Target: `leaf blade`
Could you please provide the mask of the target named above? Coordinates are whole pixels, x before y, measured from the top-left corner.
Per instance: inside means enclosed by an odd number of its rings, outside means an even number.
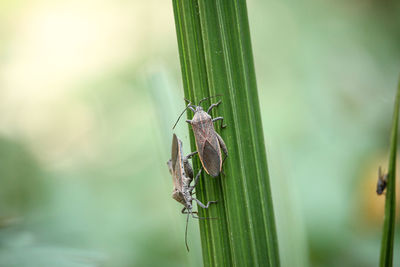
[[[199,222],[203,249],[204,266],[279,266],[279,257],[265,147],[251,45],[246,4],[245,0],[227,1],[185,1],[173,0],[174,5],[183,8],[189,5],[188,14],[181,14],[177,21],[185,27],[177,27],[177,31],[181,62],[184,84],[185,96],[195,102],[207,96],[222,94],[222,105],[213,111],[213,115],[222,114],[228,127],[220,132],[229,150],[229,156],[224,166],[226,175],[214,179],[207,176],[201,178],[197,194],[201,201],[220,200],[214,209],[200,210],[201,217],[218,217],[218,220]],[[191,133],[192,149],[195,149],[194,138]],[[194,163],[195,169],[201,165],[195,159]],[[191,38],[191,34],[195,34],[198,38]],[[199,57],[194,57],[194,50]],[[176,17],[178,13],[174,9]]]
[[[400,99],[400,79],[399,79],[397,91],[394,108],[392,124],[390,147],[390,154],[388,172],[388,177],[386,193],[385,206],[385,212],[382,239],[380,257],[380,267],[389,267],[393,266],[393,259],[394,237],[395,227],[396,205],[396,164],[397,146],[398,124],[399,111]]]

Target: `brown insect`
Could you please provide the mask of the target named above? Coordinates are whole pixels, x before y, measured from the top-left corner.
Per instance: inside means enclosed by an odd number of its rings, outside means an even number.
[[[209,201],[206,206],[200,201],[197,198],[193,197],[193,191],[197,184],[201,173],[201,168],[195,177],[193,186],[190,185],[193,180],[193,170],[188,160],[198,152],[191,153],[185,157],[183,156],[182,141],[173,133],[172,145],[171,158],[167,163],[170,172],[173,178],[174,187],[172,197],[177,201],[181,203],[184,207],[181,212],[188,215],[187,216],[185,235],[185,242],[188,252],[189,248],[187,242],[187,230],[189,215],[192,215],[193,218],[202,219],[206,218],[195,216],[194,214],[198,215],[198,212],[192,210],[192,200],[196,201],[199,206],[206,209],[213,203],[217,203],[217,201]]]
[[[387,185],[387,182],[388,174],[383,174],[381,170],[381,167],[379,167],[378,174],[378,178],[377,187],[376,191],[378,195],[382,195]]]
[[[221,104],[221,100],[209,106],[207,112],[199,105],[204,101],[212,97],[210,97],[200,100],[198,105],[192,105],[189,100],[185,99],[188,103],[188,105],[179,117],[173,128],[175,127],[183,113],[188,109],[192,110],[194,113],[192,120],[186,120],[192,127],[194,134],[198,154],[203,167],[210,176],[215,177],[219,175],[222,170],[223,163],[228,155],[228,150],[221,136],[215,131],[213,123],[216,121],[221,120],[221,128],[225,128],[227,126],[223,124],[223,117],[212,118],[210,114],[211,110]],[[225,155],[223,160],[221,150]]]

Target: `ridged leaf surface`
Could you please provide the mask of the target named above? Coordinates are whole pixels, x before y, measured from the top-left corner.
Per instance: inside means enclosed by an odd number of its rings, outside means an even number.
[[[218,204],[212,206],[207,210],[200,209],[200,216],[218,218],[213,220],[200,220],[200,228],[204,266],[279,266],[279,256],[265,146],[251,45],[246,3],[244,0],[227,1],[215,0],[173,0],[174,11],[184,89],[185,97],[196,104],[201,98],[217,95],[222,95],[202,103],[204,109],[221,98],[222,104],[212,112],[213,117],[224,116],[225,129],[220,129],[220,122],[215,122],[215,129],[223,138],[230,153],[223,167],[225,173],[215,178],[203,174],[196,190],[197,196],[203,203],[212,200],[218,200]],[[196,150],[193,133],[190,126],[192,151]],[[197,156],[194,160],[195,170],[201,166]],[[193,112],[188,111],[188,118],[193,117]]]

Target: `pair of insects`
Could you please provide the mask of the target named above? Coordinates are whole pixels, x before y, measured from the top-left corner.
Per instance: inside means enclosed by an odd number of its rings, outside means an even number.
[[[220,135],[215,131],[213,122],[220,120],[222,128],[224,128],[223,121],[223,117],[217,117],[213,119],[210,114],[211,110],[219,105],[221,101],[211,105],[206,112],[200,105],[200,103],[210,98],[205,98],[200,101],[198,105],[192,105],[191,102],[186,100],[189,103],[178,119],[173,128],[175,127],[181,117],[188,108],[194,112],[193,120],[186,120],[191,125],[194,133],[197,151],[191,153],[186,156],[183,155],[182,141],[173,133],[171,158],[167,163],[170,172],[173,178],[174,186],[172,197],[183,205],[182,213],[187,214],[186,228],[185,233],[185,242],[188,252],[187,237],[187,229],[189,214],[194,218],[201,219],[206,219],[197,216],[197,211],[193,211],[192,201],[195,201],[201,208],[208,208],[210,204],[216,203],[218,201],[210,201],[205,205],[193,196],[193,191],[197,184],[203,167],[210,176],[215,177],[221,173],[223,163],[228,154],[226,146]],[[198,153],[202,166],[195,178],[192,167],[188,160]],[[222,160],[222,151],[226,155]],[[194,185],[191,184],[194,179]]]

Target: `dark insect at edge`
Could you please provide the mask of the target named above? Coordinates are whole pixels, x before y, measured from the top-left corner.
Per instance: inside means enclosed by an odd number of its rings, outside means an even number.
[[[181,212],[187,215],[185,235],[185,242],[187,250],[190,251],[187,242],[187,232],[189,216],[191,214],[193,218],[200,219],[213,219],[211,218],[206,218],[193,215],[199,213],[196,211],[192,211],[192,200],[196,201],[199,206],[206,209],[208,208],[210,204],[217,203],[217,201],[209,201],[206,206],[200,201],[196,198],[191,195],[193,195],[193,191],[197,184],[201,173],[201,168],[195,177],[193,186],[190,185],[193,180],[193,170],[188,160],[198,152],[191,153],[185,157],[183,156],[182,141],[174,134],[173,134],[171,158],[167,163],[170,172],[173,178],[174,187],[172,197],[177,201],[184,205],[184,207]]]
[[[382,173],[381,167],[379,167],[378,172],[378,178],[377,187],[376,191],[378,195],[382,195],[387,185],[387,179],[388,175],[387,173],[385,174]]]
[[[221,173],[223,164],[228,155],[228,150],[221,136],[215,131],[213,122],[221,120],[221,128],[225,128],[227,126],[223,124],[223,117],[212,118],[210,114],[211,110],[221,104],[221,100],[209,106],[207,112],[199,105],[204,101],[215,96],[200,99],[197,106],[192,104],[189,100],[185,99],[188,103],[187,107],[185,109],[180,115],[173,128],[175,127],[181,117],[188,108],[194,112],[192,120],[186,120],[192,127],[194,133],[198,154],[203,167],[210,176],[215,177]],[[222,160],[221,150],[225,155],[224,159]]]

